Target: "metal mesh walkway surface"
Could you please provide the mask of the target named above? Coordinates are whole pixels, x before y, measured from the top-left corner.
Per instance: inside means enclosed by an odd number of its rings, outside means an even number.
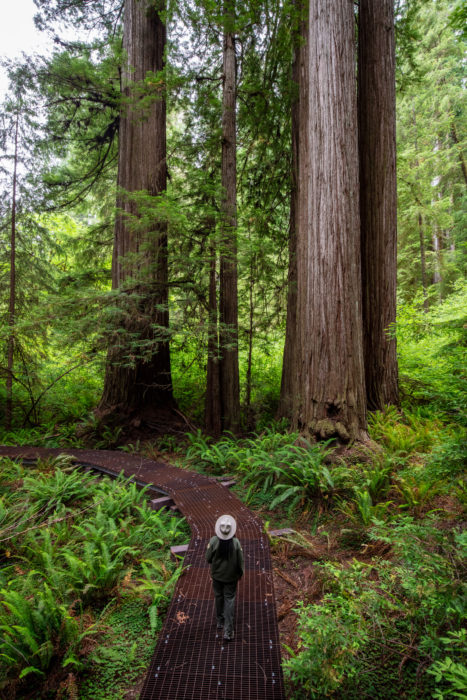
[[[281,700],[285,699],[269,545],[260,520],[235,496],[216,480],[199,474],[133,455],[113,451],[69,450],[0,446],[0,456],[25,460],[34,460],[64,454],[69,455],[78,463],[115,476],[121,472],[170,496],[187,519],[192,531],[192,537],[183,563],[184,570],[178,581],[140,696],[140,700]],[[235,640],[223,642],[222,629],[217,631],[210,571],[204,557],[208,541],[213,534],[215,520],[224,513],[232,514],[238,523],[237,536],[244,550],[245,573],[237,588],[235,624]]]

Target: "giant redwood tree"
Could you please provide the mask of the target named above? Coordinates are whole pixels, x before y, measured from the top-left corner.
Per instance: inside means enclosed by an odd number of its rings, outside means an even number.
[[[237,261],[237,171],[236,102],[237,98],[235,36],[235,0],[225,0],[222,6],[223,38],[222,68],[221,143],[221,173],[222,199],[220,207],[220,234],[218,240],[212,239],[209,251],[208,354],[205,410],[205,427],[212,435],[218,435],[223,430],[237,431],[240,423],[238,342],[238,284]],[[217,282],[217,263],[219,259],[219,286]]]
[[[236,227],[237,223],[236,200],[237,195],[236,180],[236,63],[234,27],[235,23],[235,0],[224,0],[223,67],[222,136],[222,166],[221,181],[223,189],[222,216],[222,229],[220,259],[220,301],[219,310],[220,330],[219,334],[220,350],[220,388],[222,420],[222,428],[226,430],[237,431],[240,421],[238,348],[238,302],[237,279],[237,242]]]
[[[363,331],[367,400],[369,410],[382,410],[386,404],[398,404],[398,376],[395,337],[388,332],[396,317],[396,274],[397,270],[396,227],[397,223],[396,180],[396,118],[394,17],[393,0],[360,0],[359,12],[358,94],[360,172],[360,191]]]
[[[15,336],[16,290],[16,238],[17,234],[16,227],[17,191],[18,151],[18,142],[20,115],[20,102],[17,103],[16,110],[14,132],[13,168],[12,183],[11,214],[10,262],[9,285],[8,325],[9,331],[7,345],[7,366],[6,389],[5,424],[7,430],[11,430],[13,407],[13,375]]]
[[[163,76],[166,29],[160,14],[165,10],[164,3],[151,0],[127,0],[125,4],[123,42],[125,64],[122,70],[122,106],[119,135],[118,192],[112,271],[112,287],[121,292],[119,300],[118,327],[108,354],[104,390],[99,409],[100,413],[117,422],[130,416],[137,425],[142,420],[150,424],[166,409],[173,404],[168,331],[168,278],[166,225],[150,202],[166,189],[166,108]]]
[[[293,51],[292,80],[296,89],[294,93],[291,105],[291,180],[289,230],[289,258],[286,329],[278,413],[278,417],[290,417],[294,404],[294,398],[297,394],[295,384],[297,377],[295,351],[297,320],[297,270],[296,249],[297,243],[296,236],[298,188],[298,169],[299,147],[298,139],[299,127],[300,101],[304,96],[303,91],[300,87],[300,67],[306,47],[304,33],[306,27],[305,23],[300,22],[300,32],[298,28],[294,33]]]
[[[295,373],[292,419],[296,427],[322,438],[338,437],[343,440],[365,437],[366,418],[361,306],[359,185],[353,3],[346,0],[310,0],[304,40],[300,49],[300,90],[298,124],[298,182],[295,219],[297,279],[294,361]]]

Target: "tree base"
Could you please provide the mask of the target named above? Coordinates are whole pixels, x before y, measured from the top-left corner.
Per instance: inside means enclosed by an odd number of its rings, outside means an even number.
[[[133,442],[153,440],[168,434],[182,436],[190,431],[195,431],[196,427],[177,409],[175,403],[169,406],[145,407],[129,411],[127,407],[119,406],[99,407],[93,412],[98,427],[92,427],[92,433],[109,437],[113,447]],[[89,434],[91,430],[83,430],[83,436]]]
[[[344,446],[355,443],[368,443],[369,439],[368,433],[364,430],[353,427],[352,430],[346,427],[343,422],[329,419],[314,420],[310,424],[304,425],[292,425],[292,429],[298,430],[302,435],[308,439],[314,440],[317,442],[327,441]]]

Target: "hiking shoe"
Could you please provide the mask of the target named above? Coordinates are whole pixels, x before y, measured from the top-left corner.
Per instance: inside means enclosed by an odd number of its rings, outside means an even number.
[[[234,633],[233,631],[229,633],[225,632],[223,637],[224,641],[232,641],[234,638]]]

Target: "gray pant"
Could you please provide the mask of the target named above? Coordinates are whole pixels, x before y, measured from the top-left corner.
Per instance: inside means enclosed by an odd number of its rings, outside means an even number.
[[[227,583],[218,581],[213,579],[213,587],[215,598],[216,616],[218,624],[223,624],[224,628],[224,634],[231,634],[234,630],[234,612],[237,581]]]

